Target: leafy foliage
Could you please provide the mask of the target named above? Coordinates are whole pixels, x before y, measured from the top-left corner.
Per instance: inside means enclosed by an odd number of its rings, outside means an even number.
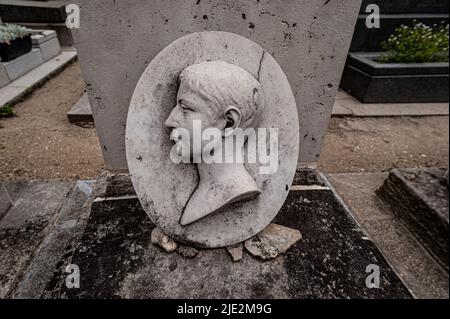
[[[15,115],[13,110],[9,105],[5,105],[2,107],[0,107],[0,118],[3,117],[11,117]]]
[[[0,43],[5,43],[9,44],[10,42],[11,41],[17,38],[21,38],[31,33],[30,32],[27,28],[15,24],[11,24],[5,23],[7,24],[0,24]]]
[[[421,23],[416,23],[413,27],[403,25],[395,30],[395,33],[391,35],[388,39],[381,44],[382,48],[388,52],[380,58],[380,62],[387,63],[413,63],[436,62],[449,62],[449,25],[435,25],[431,27]]]

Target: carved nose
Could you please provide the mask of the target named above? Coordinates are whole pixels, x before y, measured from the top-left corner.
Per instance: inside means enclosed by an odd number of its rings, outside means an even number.
[[[175,108],[174,108],[165,122],[165,126],[169,128],[175,128],[177,127],[177,123],[174,119],[174,116]]]

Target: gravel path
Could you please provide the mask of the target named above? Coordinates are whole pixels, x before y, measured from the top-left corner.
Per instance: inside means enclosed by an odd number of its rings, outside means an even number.
[[[333,118],[330,123],[329,130],[324,143],[324,148],[319,164],[319,168],[324,171],[330,173],[361,172],[379,172],[388,171],[393,168],[448,166],[449,154],[449,116],[428,116],[426,117],[395,117],[373,118]]]
[[[60,179],[71,180],[96,178],[101,172],[103,165],[99,143],[94,128],[84,128],[69,123],[66,113],[79,98],[83,94],[84,86],[78,62],[74,62],[63,71],[36,90],[27,99],[13,107],[16,117],[4,119],[0,119],[0,180]]]

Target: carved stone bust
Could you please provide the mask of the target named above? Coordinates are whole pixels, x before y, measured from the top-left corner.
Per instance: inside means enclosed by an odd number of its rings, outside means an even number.
[[[180,220],[181,225],[187,225],[236,202],[255,199],[261,192],[255,182],[242,163],[237,162],[235,151],[229,155],[223,148],[229,143],[234,144],[234,131],[239,128],[243,129],[256,128],[260,112],[264,107],[262,90],[258,81],[246,70],[238,66],[222,61],[209,61],[192,65],[183,70],[179,77],[179,88],[177,94],[177,103],[164,124],[175,132],[181,128],[186,129],[191,137],[195,136],[193,129],[195,119],[200,122],[202,130],[210,128],[216,128],[220,131],[222,141],[212,146],[212,152],[219,152],[231,158],[223,158],[223,163],[196,163],[200,182],[187,203]],[[181,157],[183,148],[190,148],[189,155],[191,160],[202,155],[193,153],[203,150],[209,141],[203,141],[198,150],[193,150],[194,141],[190,140],[186,143],[182,140],[175,139],[177,144],[177,152]]]
[[[297,166],[299,143],[299,124],[295,99],[287,78],[275,59],[257,43],[233,33],[217,31],[204,31],[183,36],[168,45],[158,53],[146,67],[135,88],[129,107],[125,138],[127,162],[134,188],[142,206],[154,224],[163,230],[170,237],[186,245],[202,248],[224,247],[244,241],[261,231],[271,222],[280,210],[289,192]],[[276,160],[272,159],[272,130],[278,130],[275,150]],[[251,151],[256,144],[258,152],[256,161],[251,160]],[[228,141],[234,141],[235,152],[229,152]],[[267,141],[261,148],[258,141]],[[270,171],[272,162],[276,169]]]

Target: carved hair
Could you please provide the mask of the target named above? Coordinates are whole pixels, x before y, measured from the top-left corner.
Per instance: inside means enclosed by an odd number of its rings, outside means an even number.
[[[232,105],[241,111],[241,122],[239,126],[243,129],[254,127],[257,123],[259,115],[264,106],[263,94],[260,83],[246,70],[238,66],[222,61],[210,61],[192,65],[183,70],[179,77],[180,82],[182,82],[192,90],[197,93],[215,109],[214,115],[218,117],[223,116],[226,108]]]

